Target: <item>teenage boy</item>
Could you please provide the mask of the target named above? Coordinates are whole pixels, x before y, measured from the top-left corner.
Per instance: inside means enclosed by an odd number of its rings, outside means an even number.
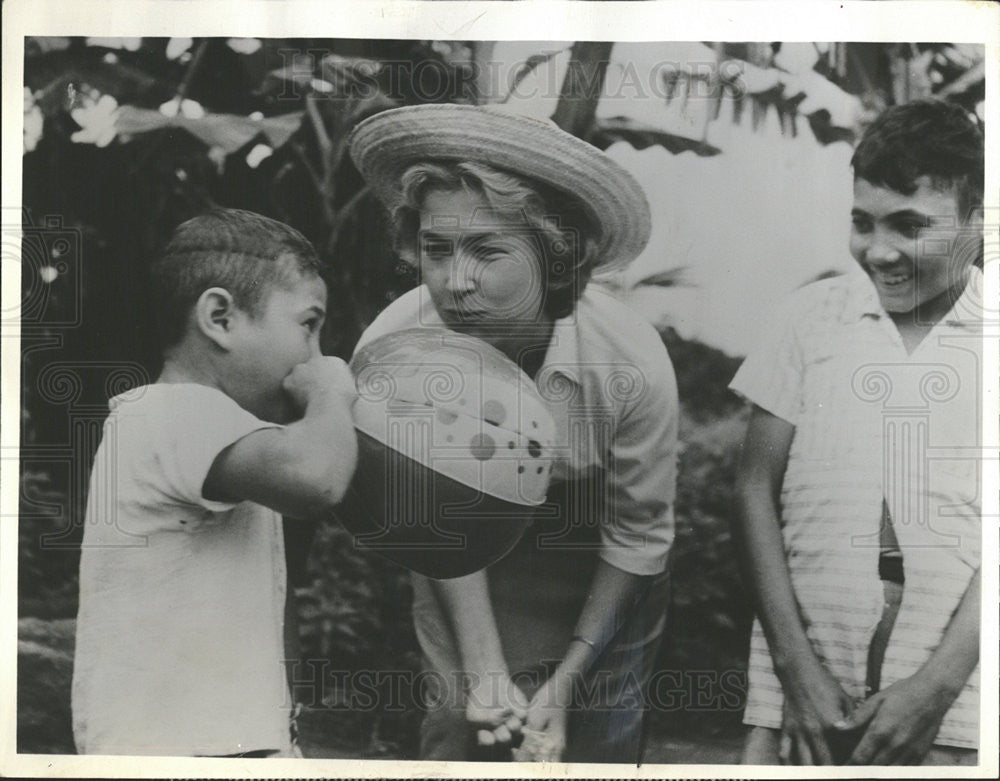
[[[889,109],[866,130],[853,156],[854,195],[850,249],[860,272],[811,284],[795,293],[730,386],[753,403],[738,479],[737,539],[759,610],[750,645],[746,764],[976,764],[978,732],[979,577],[981,516],[978,479],[981,337],[983,138],[976,125],[960,107],[926,99]]]

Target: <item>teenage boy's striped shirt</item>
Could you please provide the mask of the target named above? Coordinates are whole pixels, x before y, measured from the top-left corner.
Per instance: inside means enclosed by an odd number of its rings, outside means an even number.
[[[883,496],[887,502],[903,555],[905,578],[903,600],[883,664],[882,689],[916,672],[936,647],[981,560],[981,508],[979,479],[981,459],[982,274],[975,268],[963,296],[909,356],[894,325],[879,303],[876,290],[861,272],[815,283],[797,292],[777,316],[759,348],[748,357],[730,386],[755,404],[796,426],[781,494],[781,518],[786,557],[808,637],[821,661],[853,698],[863,699],[869,643],[882,611],[883,591],[878,572],[879,532]],[[759,620],[752,633],[746,723],[780,728],[783,697]],[[978,742],[978,667],[943,721],[936,744],[975,748]]]

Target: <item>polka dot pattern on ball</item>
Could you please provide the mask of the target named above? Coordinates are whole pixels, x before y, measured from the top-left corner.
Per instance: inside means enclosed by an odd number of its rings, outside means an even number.
[[[503,403],[495,399],[490,399],[483,404],[482,415],[484,420],[494,426],[501,426],[505,421],[507,417],[507,412]]]
[[[481,433],[475,435],[470,442],[470,449],[473,456],[478,460],[485,461],[493,457],[496,450],[496,446],[492,437],[487,434]]]

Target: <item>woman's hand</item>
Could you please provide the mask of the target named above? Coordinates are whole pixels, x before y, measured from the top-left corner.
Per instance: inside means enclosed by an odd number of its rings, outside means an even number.
[[[477,732],[477,743],[481,746],[510,745],[515,736],[520,733],[528,708],[527,699],[506,673],[497,671],[484,674],[470,673],[467,691],[466,720]]]
[[[572,702],[573,680],[566,674],[558,669],[536,693],[529,704],[525,729],[539,734],[524,746],[528,750],[525,759],[529,761],[561,761],[566,745],[566,737],[568,710]]]
[[[782,764],[815,765],[829,765],[835,763],[828,742],[828,736],[834,726],[853,710],[853,701],[832,676],[819,664],[815,664],[807,673],[793,676],[793,680],[783,684],[784,698],[782,733],[779,754]]]

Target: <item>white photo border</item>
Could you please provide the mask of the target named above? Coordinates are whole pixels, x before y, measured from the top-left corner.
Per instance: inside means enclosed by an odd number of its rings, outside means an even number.
[[[21,115],[25,35],[296,37],[528,40],[543,28],[547,40],[680,41],[946,41],[984,44],[986,53],[986,214],[1000,214],[1000,85],[1000,4],[954,0],[896,0],[876,3],[789,0],[709,2],[650,0],[646,2],[575,2],[571,0],[524,0],[520,2],[478,2],[411,0],[86,0],[9,0],[3,3],[3,210],[21,207]],[[0,475],[0,693],[0,774],[30,777],[388,777],[633,777],[746,778],[759,776],[763,768],[726,765],[569,765],[557,767],[508,763],[451,763],[371,760],[273,759],[267,762],[218,759],[29,755],[16,753],[17,557],[18,474],[9,468]],[[984,378],[983,543],[981,743],[979,768],[947,768],[951,777],[997,777],[998,520],[1000,516],[997,465],[1000,452],[997,423],[1000,332],[995,325],[985,336],[994,346],[985,352]],[[18,325],[4,324],[2,336],[2,411],[0,417],[0,448],[16,462],[20,422],[20,345]],[[20,263],[5,259],[2,270],[2,311],[16,310],[20,291]],[[865,768],[865,777],[936,777],[937,768]],[[986,265],[984,297],[988,301],[1000,300],[997,262]],[[768,767],[765,772],[772,778],[817,777],[817,768]],[[823,768],[824,778],[858,777],[851,768]]]

